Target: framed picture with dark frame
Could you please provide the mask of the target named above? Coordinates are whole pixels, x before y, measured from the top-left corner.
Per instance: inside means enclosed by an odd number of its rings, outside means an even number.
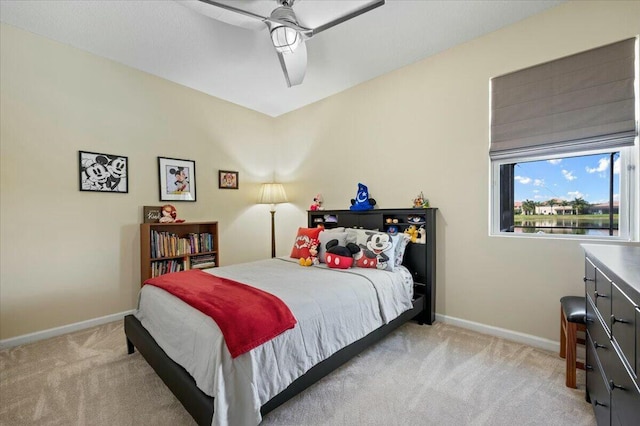
[[[159,181],[160,201],[196,201],[196,178],[195,161],[162,157],[158,157]]]
[[[239,172],[233,171],[219,170],[219,189],[239,189]]]
[[[80,191],[104,192],[115,193],[128,193],[128,157],[119,155],[106,154],[84,151],[79,151],[79,187]]]

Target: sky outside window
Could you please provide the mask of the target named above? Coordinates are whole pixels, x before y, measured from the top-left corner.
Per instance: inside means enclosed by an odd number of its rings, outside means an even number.
[[[582,198],[590,204],[609,203],[609,180],[611,153],[593,155],[516,163],[514,171],[514,195],[515,201],[531,200],[541,202],[553,199],[571,201],[577,198]],[[613,189],[615,202],[619,201],[619,180],[620,176],[619,167],[619,153],[615,153],[613,162],[614,174],[614,185]]]

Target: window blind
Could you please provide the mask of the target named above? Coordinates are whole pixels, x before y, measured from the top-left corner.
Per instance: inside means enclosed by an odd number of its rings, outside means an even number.
[[[633,145],[638,132],[635,114],[636,38],[632,38],[608,45],[493,78],[491,82],[491,140],[490,155],[493,160],[528,155],[562,154],[593,149],[609,148]]]

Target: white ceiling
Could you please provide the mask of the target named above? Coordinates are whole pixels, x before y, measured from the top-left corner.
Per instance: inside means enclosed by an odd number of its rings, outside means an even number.
[[[518,21],[564,2],[564,0],[477,0],[469,1],[437,0],[387,0],[385,5],[322,32],[307,41],[308,67],[304,83],[287,89],[278,59],[269,37],[266,25],[241,19],[237,21],[227,13],[214,19],[195,10],[204,10],[198,1],[146,0],[84,0],[28,1],[0,0],[0,18],[3,22],[78,48],[262,113],[277,116],[304,106],[391,71]],[[297,0],[293,8],[302,24],[316,26],[314,19],[328,20],[369,1]],[[277,6],[275,0],[237,0],[229,3],[264,15]]]

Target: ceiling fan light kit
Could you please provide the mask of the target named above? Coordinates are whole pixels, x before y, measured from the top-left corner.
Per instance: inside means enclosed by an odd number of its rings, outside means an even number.
[[[272,42],[277,52],[284,53],[293,53],[302,41],[302,36],[297,29],[286,25],[286,24],[290,24],[295,26],[299,26],[291,7],[286,5],[286,1],[282,6],[273,10],[270,17],[270,21],[266,21],[267,25],[270,29]],[[286,23],[281,25],[280,22]]]
[[[306,28],[300,25],[292,8],[295,0],[275,0],[278,5],[271,13],[269,17],[264,17],[255,13],[213,0],[198,0],[202,3],[237,13],[264,22],[268,28],[286,80],[287,86],[291,87],[302,83],[306,72],[307,60],[305,41],[318,33],[385,4],[385,0],[376,0],[365,4],[361,7],[347,14],[332,20],[316,28]]]
[[[301,38],[296,30],[283,26],[279,26],[271,30],[271,35],[272,41],[276,50],[281,53],[293,53],[298,46],[301,42]]]

